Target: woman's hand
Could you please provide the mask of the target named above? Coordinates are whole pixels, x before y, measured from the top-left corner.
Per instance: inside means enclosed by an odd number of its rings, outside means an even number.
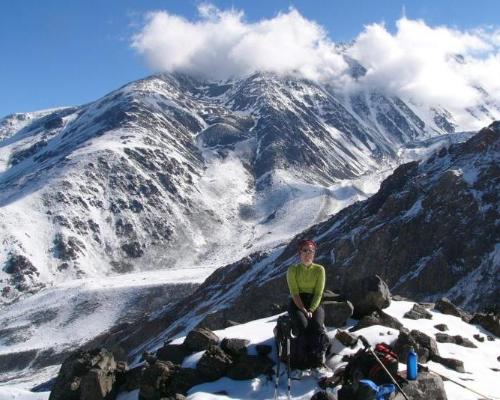
[[[306,317],[306,318],[311,319],[312,317],[312,312],[304,308],[301,311],[303,312]]]

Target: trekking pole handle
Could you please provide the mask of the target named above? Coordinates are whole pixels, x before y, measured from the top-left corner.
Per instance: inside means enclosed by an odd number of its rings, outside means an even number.
[[[364,336],[360,335],[359,334],[358,339],[361,341],[365,348],[368,348],[372,346],[370,344]]]

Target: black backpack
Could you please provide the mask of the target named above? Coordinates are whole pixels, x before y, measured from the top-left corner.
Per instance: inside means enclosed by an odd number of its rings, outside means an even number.
[[[289,315],[283,315],[278,318],[276,327],[274,329],[274,335],[277,343],[281,344],[282,351],[281,362],[288,363],[287,344],[287,339],[290,339],[290,367],[296,369],[305,369],[315,367],[321,364],[323,360],[323,356],[331,344],[326,332],[320,335],[313,335],[303,334],[296,337],[292,336],[292,323]]]

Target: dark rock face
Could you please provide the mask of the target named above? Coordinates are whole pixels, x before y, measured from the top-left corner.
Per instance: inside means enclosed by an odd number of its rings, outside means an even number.
[[[469,322],[471,318],[470,314],[456,306],[452,303],[446,298],[442,298],[435,303],[434,309],[441,312],[441,313],[456,316],[460,318],[466,322]]]
[[[208,380],[212,381],[220,378],[226,375],[229,368],[233,363],[232,358],[227,354],[218,346],[211,345],[198,362],[197,367],[198,372],[204,377]]]
[[[351,302],[347,301],[340,302],[338,301],[325,301],[321,303],[325,313],[325,325],[330,327],[334,327],[338,328],[344,326],[349,318],[353,315],[354,308]]]
[[[479,313],[474,315],[470,322],[471,324],[475,324],[479,325],[485,329],[489,331],[498,337],[500,337],[500,315],[491,313],[489,314]]]
[[[413,308],[411,310],[404,314],[403,318],[413,319],[415,320],[424,318],[427,319],[432,319],[432,314],[428,311],[422,305],[418,304],[414,304]]]
[[[348,281],[343,287],[340,295],[350,301],[354,307],[354,312],[353,314],[355,318],[360,318],[371,313],[371,312],[380,310],[389,306],[390,304],[390,291],[386,284],[380,277],[375,275],[376,276],[370,276],[357,280]]]
[[[90,352],[77,352],[71,355],[62,365],[55,383],[49,397],[50,400],[98,400],[114,398],[115,385],[117,369],[117,365],[111,353],[104,349],[97,349]]]
[[[174,365],[167,361],[168,362],[157,361],[143,370],[140,385],[139,397],[144,400],[158,400],[169,392],[168,387],[174,373]]]
[[[206,328],[197,328],[194,330],[189,332],[185,339],[183,345],[188,349],[193,352],[201,351],[206,350],[210,347],[219,343],[219,337],[210,330]]]

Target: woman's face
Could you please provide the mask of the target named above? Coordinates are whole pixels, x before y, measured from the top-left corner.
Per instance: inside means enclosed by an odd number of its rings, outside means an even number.
[[[315,253],[315,249],[314,245],[310,244],[305,245],[300,248],[299,252],[299,256],[302,264],[307,265],[309,265],[313,263]]]

